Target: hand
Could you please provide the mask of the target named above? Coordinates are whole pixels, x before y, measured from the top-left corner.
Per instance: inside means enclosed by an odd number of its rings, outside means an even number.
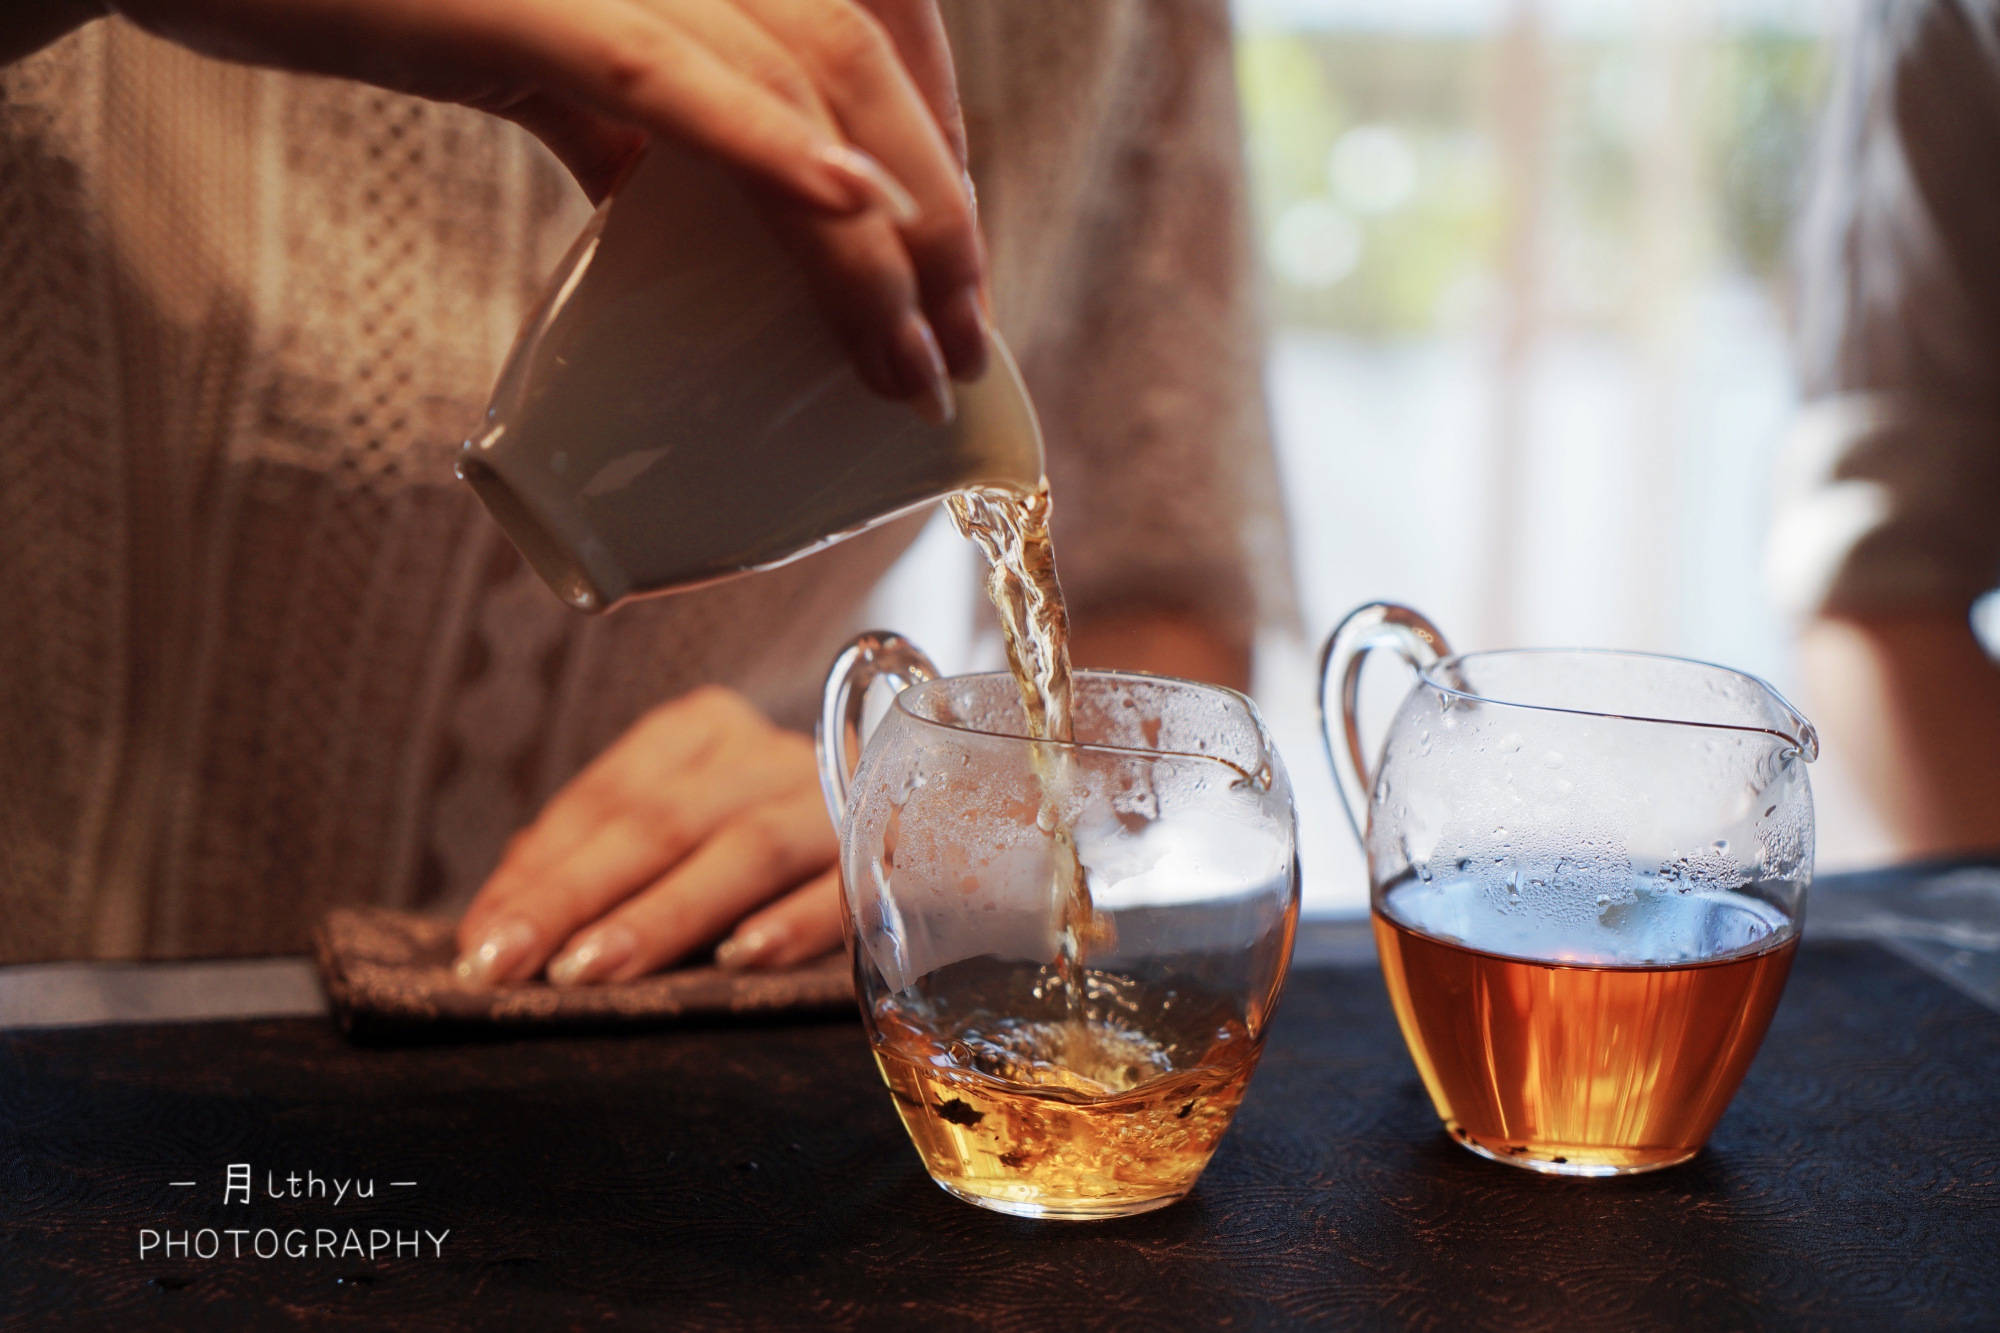
[[[948,375],[975,379],[985,364],[985,335],[980,317],[984,262],[963,166],[963,139],[949,49],[932,0],[294,0],[105,0],[106,5],[160,36],[223,59],[353,79],[404,93],[481,108],[520,123],[550,146],[595,200],[609,190],[652,134],[685,142],[735,166],[752,184],[766,215],[804,265],[821,304],[866,383],[937,418],[952,411]]]
[[[836,838],[821,801],[811,741],[771,725],[744,697],[709,686],[652,710],[553,798],[530,827],[516,836],[459,925],[460,976],[487,985],[526,980],[543,971],[560,987],[629,979],[668,966],[727,935],[717,961],[743,968],[782,966],[819,956],[841,940]]]

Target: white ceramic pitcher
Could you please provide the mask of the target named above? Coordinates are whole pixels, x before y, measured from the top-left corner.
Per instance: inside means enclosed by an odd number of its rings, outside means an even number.
[[[670,592],[781,564],[957,490],[988,486],[1031,490],[1043,475],[1041,442],[1033,411],[1009,352],[995,335],[984,379],[957,389],[957,417],[949,426],[927,426],[907,406],[883,400],[862,386],[814,305],[802,274],[722,167],[669,144],[657,144],[586,226],[527,321],[498,379],[482,433],[465,443],[457,468],[542,578],[571,606],[600,612],[634,596]]]

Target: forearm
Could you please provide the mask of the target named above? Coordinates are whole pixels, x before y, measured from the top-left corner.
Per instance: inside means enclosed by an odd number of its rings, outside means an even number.
[[[89,21],[109,13],[107,0],[14,0],[0,9],[0,65],[10,64],[39,50]]]
[[[1896,842],[1895,853],[1910,858],[2000,849],[2000,666],[1985,654],[1964,616],[1939,611],[1889,615],[1822,617],[1808,626],[1799,643],[1808,706],[1833,758],[1837,756],[1882,817]]]

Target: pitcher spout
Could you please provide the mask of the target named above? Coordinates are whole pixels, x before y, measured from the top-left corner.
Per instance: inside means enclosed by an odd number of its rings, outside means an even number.
[[[1810,763],[1816,761],[1820,754],[1820,741],[1814,725],[1779,692],[1767,683],[1759,681],[1767,691],[1775,725],[1771,729],[1774,735],[1786,744],[1786,748]]]

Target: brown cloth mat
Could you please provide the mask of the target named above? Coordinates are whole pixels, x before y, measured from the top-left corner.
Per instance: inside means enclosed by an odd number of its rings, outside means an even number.
[[[422,1038],[486,1029],[497,1033],[646,1027],[690,1019],[813,1011],[854,1012],[851,965],[844,951],[783,971],[738,973],[706,963],[621,983],[561,989],[540,980],[497,988],[468,985],[453,972],[456,952],[452,921],[382,909],[339,909],[329,913],[316,932],[315,951],[321,976],[342,1029],[356,1036]]]

